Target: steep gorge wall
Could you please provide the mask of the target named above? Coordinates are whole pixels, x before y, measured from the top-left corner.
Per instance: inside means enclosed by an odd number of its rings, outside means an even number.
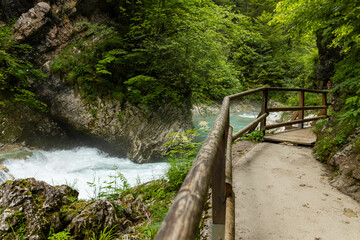
[[[27,58],[43,69],[50,77],[41,83],[32,83],[40,99],[47,103],[50,109],[47,114],[34,113],[32,110],[22,111],[22,107],[8,113],[6,117],[2,119],[0,133],[11,127],[16,128],[16,131],[9,131],[6,137],[2,134],[0,141],[6,141],[11,142],[24,141],[28,144],[42,147],[39,143],[42,139],[48,143],[51,139],[41,137],[40,130],[47,132],[46,136],[55,135],[53,139],[60,138],[65,141],[69,141],[75,137],[87,138],[111,152],[119,154],[125,154],[134,161],[141,163],[159,159],[162,152],[166,150],[161,146],[167,141],[166,136],[173,131],[183,132],[192,127],[191,120],[191,113],[189,107],[175,108],[167,104],[154,111],[141,109],[128,103],[121,103],[116,100],[109,99],[105,100],[98,98],[95,104],[89,104],[77,94],[73,87],[68,84],[58,76],[52,75],[50,71],[50,66],[55,57],[81,33],[77,31],[76,24],[80,22],[105,23],[111,14],[111,5],[99,0],[84,1],[80,0],[62,0],[40,1],[18,0],[0,0],[3,22],[15,17],[19,17],[14,26],[15,28],[14,37],[18,42],[30,44],[36,51]],[[31,136],[37,136],[37,143],[25,131],[30,128]],[[20,113],[22,117],[21,125],[17,120]]]

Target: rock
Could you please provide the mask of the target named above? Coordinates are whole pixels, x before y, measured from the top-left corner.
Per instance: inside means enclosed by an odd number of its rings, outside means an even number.
[[[33,37],[43,30],[42,28],[49,22],[49,18],[47,16],[50,11],[51,8],[49,4],[45,2],[38,2],[35,7],[30,9],[29,11],[21,15],[19,19],[16,22],[14,26],[15,30],[14,36],[17,41],[22,41],[29,38]]]
[[[119,223],[116,215],[116,211],[112,204],[107,200],[99,200],[85,207],[77,216],[72,219],[70,224],[68,225],[67,229],[70,233],[74,235],[75,239],[83,239],[93,234],[89,230],[93,231],[94,233],[98,233],[102,231],[106,226],[110,229]]]
[[[360,203],[360,151],[356,148],[358,139],[360,139],[360,128],[357,128],[347,139],[347,143],[329,159],[327,163],[332,166],[336,168],[338,175],[331,181],[331,185],[335,187],[344,193],[352,197]]]
[[[31,152],[27,150],[16,150],[12,151],[0,151],[0,162],[6,159],[26,159],[27,157],[32,155],[32,152]],[[4,170],[1,168],[0,166],[0,170]]]
[[[9,170],[8,168],[2,165],[0,165],[0,171],[3,171],[7,173]]]
[[[53,149],[55,145],[58,148],[69,146],[70,142],[69,138],[65,130],[60,125],[50,118],[44,113],[40,113],[31,109],[30,108],[19,103],[15,104],[7,103],[8,109],[6,113],[0,120],[0,142],[8,143],[0,149],[0,161],[7,158],[13,158],[22,159],[32,154],[28,150],[24,150],[25,145],[30,145],[34,147],[45,149]]]
[[[141,163],[149,162],[161,159],[163,153],[168,150],[162,146],[168,141],[167,136],[173,132],[184,132],[192,127],[191,116],[190,110],[185,107],[182,109],[177,109],[167,104],[158,110],[152,112],[140,109],[128,103],[123,108],[121,103],[115,100],[109,100],[105,101],[98,98],[96,104],[90,105],[85,103],[85,100],[76,94],[74,90],[56,78],[54,78],[38,88],[39,94],[45,98],[50,99],[51,113],[54,119],[73,130],[72,134],[95,140],[87,142],[113,154],[122,155],[125,153],[127,157],[136,162]]]
[[[20,179],[13,181],[8,181],[0,185],[0,208],[5,210],[0,214],[0,235],[5,236],[12,233],[12,231],[18,232],[19,228],[27,230],[24,234],[26,239],[46,239],[50,226],[54,229],[61,229],[61,222],[54,212],[59,211],[61,206],[65,204],[69,204],[73,198],[77,198],[78,192],[65,185],[61,186],[53,187],[42,181],[37,181],[32,178],[29,179]],[[9,230],[10,224],[13,228]]]

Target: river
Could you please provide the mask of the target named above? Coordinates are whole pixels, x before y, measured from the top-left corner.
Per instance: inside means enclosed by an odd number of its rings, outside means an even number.
[[[103,181],[110,181],[109,176],[116,174],[117,171],[124,175],[130,185],[132,186],[152,180],[161,178],[164,174],[168,167],[168,163],[164,162],[137,164],[128,159],[113,157],[95,148],[81,147],[70,150],[42,151],[43,150],[29,150],[33,154],[25,159],[8,159],[1,163],[9,169],[8,174],[12,174],[16,178],[26,178],[33,177],[53,185],[67,184],[73,187],[79,191],[79,198],[84,199],[94,198],[96,194],[95,189],[87,183],[94,183],[98,186],[104,186]],[[231,124],[238,130],[252,121],[256,116],[252,113],[231,113]],[[204,127],[204,125],[211,127],[217,116],[198,116],[193,118],[194,125],[198,128]],[[206,132],[201,136],[205,139]]]

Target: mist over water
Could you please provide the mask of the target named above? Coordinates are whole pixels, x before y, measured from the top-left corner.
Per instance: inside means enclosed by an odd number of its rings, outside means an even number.
[[[42,180],[52,185],[57,185],[66,184],[74,187],[80,192],[79,197],[85,199],[94,197],[94,189],[89,186],[86,182],[102,182],[110,180],[109,175],[115,175],[117,171],[123,174],[131,186],[137,185],[138,181],[142,183],[152,180],[158,179],[163,175],[168,167],[168,163],[162,162],[157,163],[137,164],[128,159],[122,158],[112,157],[101,151],[95,148],[82,147],[69,150],[45,151],[32,151],[33,155],[24,160],[12,159],[7,159],[3,164],[15,178],[26,178],[33,177],[38,180]]]

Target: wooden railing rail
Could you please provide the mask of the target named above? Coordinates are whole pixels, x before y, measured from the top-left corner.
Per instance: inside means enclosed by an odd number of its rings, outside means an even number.
[[[176,240],[195,239],[198,233],[198,227],[201,219],[203,208],[208,196],[210,182],[212,186],[212,240],[217,239],[234,240],[235,236],[235,221],[234,217],[235,211],[235,197],[232,188],[232,171],[231,148],[232,142],[248,132],[254,130],[258,124],[263,131],[279,127],[297,124],[302,128],[304,122],[313,121],[327,117],[327,95],[328,91],[324,90],[288,88],[263,87],[224,97],[220,112],[198,154],[177,195],[155,238],[157,240]],[[230,101],[260,92],[262,93],[262,101],[261,110],[258,118],[233,135],[233,130],[230,124]],[[299,91],[299,106],[294,107],[268,108],[268,91]],[[296,111],[292,121],[269,125],[266,124],[266,118],[270,112],[276,111]],[[318,106],[305,106],[305,92],[316,93],[322,94],[322,105]],[[304,110],[322,110],[317,117],[308,118],[304,118]]]

